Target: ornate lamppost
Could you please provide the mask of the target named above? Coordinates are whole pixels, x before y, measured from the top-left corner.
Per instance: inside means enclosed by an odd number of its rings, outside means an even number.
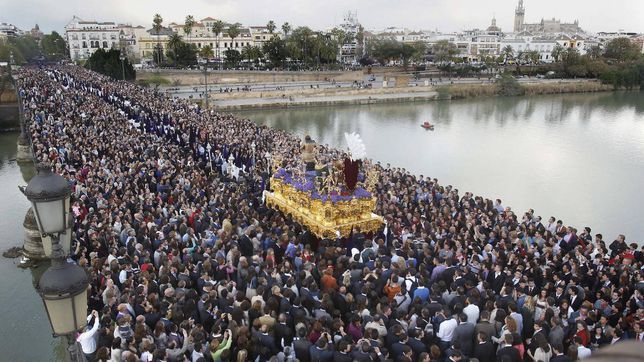
[[[64,336],[67,340],[69,357],[73,361],[81,361],[80,353],[75,339],[75,333],[85,327],[87,323],[87,294],[89,279],[85,271],[75,263],[68,263],[66,259],[69,250],[64,251],[61,242],[61,237],[66,238],[67,234],[72,235],[69,226],[71,221],[70,204],[71,189],[68,183],[62,176],[52,172],[50,165],[41,163],[37,167],[37,173],[30,181],[27,186],[19,188],[31,203],[40,233],[51,240],[51,265],[41,277],[38,283],[37,290],[43,301],[52,329],[54,337]]]

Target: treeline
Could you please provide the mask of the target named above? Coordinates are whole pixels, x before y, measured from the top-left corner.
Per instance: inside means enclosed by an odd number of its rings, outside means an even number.
[[[50,34],[43,35],[40,41],[30,35],[24,35],[16,37],[10,37],[0,41],[0,61],[5,62],[10,62],[13,54],[13,64],[23,65],[30,62],[39,61],[58,61],[67,57],[67,50],[65,40],[55,31]]]
[[[121,51],[114,49],[105,50],[100,48],[95,51],[85,63],[86,68],[108,76],[116,80],[134,80],[136,77],[136,72],[132,65],[127,57],[121,57]]]
[[[568,78],[598,78],[605,84],[610,84],[616,89],[624,88],[631,89],[639,87],[644,89],[644,56],[641,52],[641,48],[627,38],[617,38],[607,43],[604,49],[594,49],[581,56],[578,51],[572,48],[561,51],[553,51],[553,57],[558,61],[554,63],[536,66],[518,66],[511,72],[515,75],[527,75],[546,74],[553,71],[557,77]]]

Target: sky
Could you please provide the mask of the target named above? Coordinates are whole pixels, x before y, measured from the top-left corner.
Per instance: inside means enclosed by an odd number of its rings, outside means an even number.
[[[182,1],[150,0],[0,0],[0,22],[11,23],[24,30],[30,30],[36,22],[45,33],[54,30],[61,32],[74,15],[86,20],[111,21],[149,27],[154,13],[161,13],[165,24],[173,21],[181,24],[188,13],[198,19],[209,16],[229,22],[239,22],[246,25],[265,25],[269,19],[280,25],[287,20],[293,27],[306,25],[316,29],[326,29],[340,24],[346,11],[356,11],[361,24],[368,30],[380,30],[390,26],[427,30],[439,30],[445,32],[476,28],[486,28],[494,15],[503,31],[512,31],[514,10],[519,0],[186,0]],[[583,29],[592,32],[621,30],[644,33],[644,0],[524,0],[526,10],[525,23],[537,23],[543,18],[558,18],[565,22],[572,22],[577,19]]]

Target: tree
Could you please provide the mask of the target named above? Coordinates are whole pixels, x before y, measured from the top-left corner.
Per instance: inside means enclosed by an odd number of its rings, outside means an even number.
[[[183,41],[181,41],[178,45],[167,52],[167,56],[173,59],[174,63],[182,67],[186,67],[194,65],[197,63],[197,48],[193,44],[189,44]]]
[[[603,51],[600,46],[596,45],[590,47],[586,54],[591,59],[597,59],[601,57],[603,53]]]
[[[253,63],[257,64],[262,56],[262,50],[257,46],[253,46],[249,44],[249,45],[244,46],[241,53],[241,57],[249,62],[249,64]]]
[[[241,55],[240,52],[234,49],[227,49],[224,53],[224,54],[226,58],[226,62],[228,67],[234,67],[239,63],[241,59]]]
[[[158,13],[154,15],[153,20],[153,30],[157,37],[157,46],[154,52],[158,55],[155,59],[157,65],[161,62],[162,58],[161,60],[162,49],[160,41],[160,32],[162,28],[162,25],[163,19],[160,14],[158,14]]]
[[[241,32],[239,23],[235,23],[235,24],[230,25],[227,31],[228,36],[231,40],[231,44],[230,48],[233,49],[234,47],[234,39],[238,37],[239,36]]]
[[[183,41],[180,35],[176,33],[174,33],[169,37],[167,45],[170,49],[173,49],[173,51],[176,55],[178,47],[182,45]],[[175,56],[174,60],[174,64],[176,68],[177,66],[177,60]]]
[[[304,63],[309,63],[312,58],[317,57],[317,51],[315,51],[314,43],[311,38],[314,32],[308,27],[297,27],[291,34],[287,40],[287,47],[289,55],[293,58],[299,59]]]
[[[356,52],[361,58],[364,54],[364,42],[365,38],[364,33],[364,26],[360,25],[356,34],[357,47]]]
[[[558,62],[560,59],[562,54],[565,50],[565,49],[562,45],[558,44],[556,44],[551,53],[551,56],[554,60]]]
[[[347,36],[346,32],[345,31],[341,29],[336,27],[331,30],[331,34],[332,36],[335,40],[337,44],[337,51],[339,55],[340,56],[336,59],[341,59],[343,45],[346,44]]]
[[[526,60],[531,64],[535,65],[539,63],[540,61],[540,55],[538,51],[536,50],[530,50],[532,51],[528,51],[526,55]]]
[[[125,72],[125,80],[134,80],[136,77],[136,72],[126,56],[122,62],[120,59],[120,50],[113,49],[107,50],[100,48],[94,52],[87,61],[85,66],[89,69],[105,75],[117,80],[121,80],[123,76],[123,69]]]
[[[270,62],[271,68],[276,67],[282,67],[287,57],[286,42],[278,37],[273,37],[268,41],[263,44],[262,52],[263,52]]]
[[[276,28],[276,25],[274,21],[272,20],[271,20],[266,24],[267,29],[271,35],[273,34]]]
[[[456,45],[446,40],[441,40],[432,45],[432,52],[434,56],[434,61],[438,63],[443,63],[452,61],[453,58],[458,52]]]
[[[282,26],[281,28],[285,38],[287,37],[291,30],[291,25],[287,22],[285,22]]]
[[[188,38],[190,40],[193,28],[195,24],[195,21],[193,16],[191,15],[187,15],[185,21],[184,26],[183,28],[184,32]]]
[[[50,34],[44,35],[41,41],[41,45],[43,54],[47,60],[52,61],[58,61],[67,57],[68,54],[66,46],[65,41],[55,30]]]
[[[607,58],[620,62],[635,60],[640,56],[640,49],[635,43],[631,42],[629,38],[624,37],[620,37],[612,40],[606,44],[604,56]]]
[[[212,46],[208,45],[205,45],[200,49],[199,54],[202,59],[207,59],[207,60],[213,57],[214,57],[214,52]]]
[[[524,89],[522,87],[514,77],[508,73],[504,73],[500,78],[496,80],[496,82],[498,89],[498,94],[505,96],[512,96],[521,95],[524,93]]]
[[[11,38],[3,42],[0,41],[0,60],[9,62],[11,53],[13,53],[14,64],[20,64],[34,60],[41,54],[41,50],[36,39],[35,39],[29,35],[24,35]]]
[[[502,49],[502,53],[504,57],[504,61],[506,62],[514,58],[514,50],[511,45],[507,45]]]
[[[219,20],[218,20],[213,23],[212,29],[211,29],[216,39],[216,56],[218,59],[221,57],[220,53],[220,49],[219,45],[220,45],[219,39],[219,35],[222,34],[225,25],[223,21]]]

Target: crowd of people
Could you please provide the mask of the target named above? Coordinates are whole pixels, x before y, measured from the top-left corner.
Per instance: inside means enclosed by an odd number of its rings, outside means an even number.
[[[288,216],[264,206],[261,193],[270,187],[271,157],[279,156],[284,167],[301,167],[299,139],[294,135],[211,110],[125,82],[117,82],[74,65],[21,69],[16,76],[38,162],[47,162],[70,182],[74,220],[71,259],[87,270],[90,280],[88,323],[77,339],[87,361],[516,361],[560,362],[582,359],[607,345],[644,338],[644,284],[642,278],[643,251],[620,235],[612,242],[588,228],[579,231],[554,218],[543,220],[531,210],[519,215],[501,203],[442,185],[430,177],[412,175],[404,169],[377,164],[376,211],[387,221],[380,232],[369,236],[356,229],[348,239],[318,239]],[[325,163],[342,156],[342,151],[321,145],[317,162]]]

